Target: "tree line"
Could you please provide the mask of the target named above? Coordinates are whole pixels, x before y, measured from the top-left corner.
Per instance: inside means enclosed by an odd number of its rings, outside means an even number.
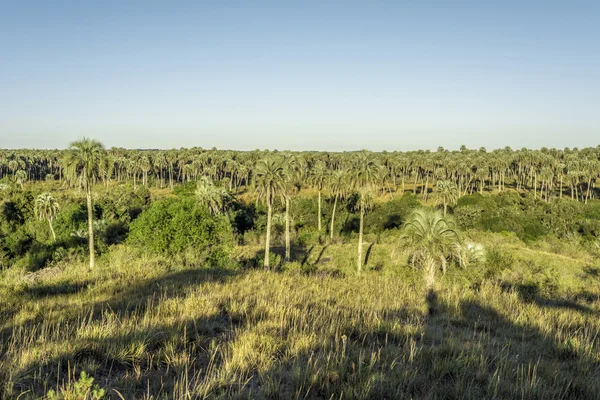
[[[522,150],[513,151],[509,148],[488,152],[484,149],[470,150],[463,146],[460,151],[448,151],[440,148],[435,152],[385,152],[377,153],[365,151],[339,153],[274,151],[253,151],[249,152],[190,149],[164,151],[144,150],[105,149],[101,143],[90,138],[72,142],[68,149],[59,151],[3,151],[0,160],[0,171],[6,180],[12,180],[21,187],[29,180],[59,180],[68,188],[80,188],[85,192],[87,201],[89,254],[90,269],[95,265],[92,186],[100,184],[107,186],[112,182],[128,182],[137,185],[173,188],[175,183],[193,183],[196,187],[195,196],[213,214],[220,214],[226,211],[233,194],[248,191],[254,195],[255,200],[264,202],[267,209],[264,256],[264,268],[270,269],[271,234],[274,202],[281,201],[285,217],[285,261],[291,261],[290,224],[291,201],[301,189],[315,190],[318,204],[317,229],[324,232],[321,208],[322,198],[326,196],[333,202],[329,234],[333,238],[337,202],[349,196],[356,196],[355,208],[359,215],[356,268],[360,274],[363,264],[363,238],[365,213],[372,207],[374,198],[384,195],[392,197],[411,191],[427,202],[432,191],[431,199],[443,208],[443,214],[416,214],[405,226],[413,234],[429,227],[422,235],[426,238],[441,226],[449,226],[446,216],[448,206],[456,203],[461,196],[486,191],[502,191],[511,188],[518,191],[532,191],[534,197],[547,201],[565,196],[584,202],[596,196],[594,188],[600,173],[600,148]],[[40,219],[49,221],[50,230],[59,206],[50,193],[44,193],[36,199],[36,213]],[[435,265],[443,257],[420,256],[422,264]],[[421,247],[428,255],[435,244]],[[445,232],[453,234],[449,227]]]
[[[531,150],[527,149],[513,150],[509,147],[488,152],[484,147],[473,151],[464,146],[458,151],[451,151],[440,148],[436,151],[384,152],[317,152],[205,150],[200,148],[172,150],[130,150],[119,148],[104,149],[95,181],[107,185],[111,182],[131,182],[134,186],[138,185],[174,188],[175,184],[195,181],[204,176],[222,183],[235,192],[250,188],[260,159],[270,156],[293,157],[301,175],[300,183],[302,187],[315,187],[321,194],[325,180],[309,179],[310,175],[329,174],[350,169],[361,153],[370,153],[377,166],[374,183],[379,194],[397,195],[409,190],[418,193],[425,201],[438,181],[449,181],[455,184],[459,195],[510,188],[532,191],[536,197],[548,200],[554,196],[561,197],[565,196],[584,202],[595,196],[593,190],[600,175],[600,147],[580,149],[575,148]],[[80,181],[73,180],[66,171],[68,150],[0,150],[0,179],[7,177],[22,186],[26,181],[59,180],[69,186],[81,185]]]

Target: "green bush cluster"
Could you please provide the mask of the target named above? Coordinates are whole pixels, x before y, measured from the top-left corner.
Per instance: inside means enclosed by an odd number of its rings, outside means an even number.
[[[571,237],[575,235],[580,235],[585,239],[592,239],[600,235],[600,200],[591,200],[586,204],[568,199],[554,199],[549,202],[543,201],[529,193],[520,194],[514,191],[502,192],[497,195],[488,195],[474,194],[460,197],[454,210],[454,217],[461,228],[478,229],[494,232],[513,232],[521,239],[527,241],[535,241],[547,235],[553,235],[559,238]]]
[[[208,256],[209,251],[218,255],[219,259],[226,257],[233,244],[233,237],[231,224],[226,216],[212,215],[207,208],[201,206],[192,198],[171,198],[157,201],[137,218],[130,225],[129,242],[142,249],[158,254],[174,255],[191,249],[199,253],[204,253]]]

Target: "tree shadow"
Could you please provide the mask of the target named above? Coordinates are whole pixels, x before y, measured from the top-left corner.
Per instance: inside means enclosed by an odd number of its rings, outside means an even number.
[[[564,298],[553,298],[542,296],[539,292],[539,286],[532,284],[511,284],[506,282],[501,284],[502,291],[508,292],[515,291],[524,303],[534,303],[541,307],[563,308],[583,313],[590,314],[594,313],[593,309],[587,306],[578,303],[576,300],[580,298],[587,299],[593,298],[591,293],[582,293],[575,296],[575,300]]]
[[[375,243],[376,242],[371,242],[365,254],[365,258],[364,261],[363,266],[366,266],[370,257],[372,249]]]
[[[315,264],[319,264],[321,261],[323,255],[326,250],[329,246],[330,245],[327,245],[323,246],[316,259]],[[326,258],[326,261],[329,261],[329,258]]]
[[[133,398],[145,394],[169,397],[176,391],[175,383],[183,376],[190,376],[198,380],[203,379],[212,368],[219,368],[223,361],[216,349],[234,340],[238,331],[246,322],[242,313],[233,313],[224,303],[217,314],[189,319],[172,324],[160,324],[127,330],[126,332],[107,336],[100,331],[90,331],[87,337],[75,339],[69,343],[68,349],[50,359],[37,358],[24,365],[20,370],[11,372],[14,386],[7,394],[10,398],[27,391],[35,398],[43,397],[48,389],[56,387],[57,382],[60,386],[76,381],[82,371],[94,377],[97,384],[127,395],[126,398]],[[186,360],[185,365],[179,364],[178,360]],[[4,375],[0,371],[0,383]],[[43,376],[43,381],[37,378]],[[135,371],[144,371],[136,374]]]

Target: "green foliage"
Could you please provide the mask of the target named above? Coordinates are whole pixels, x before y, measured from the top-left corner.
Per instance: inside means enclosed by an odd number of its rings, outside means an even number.
[[[365,217],[365,233],[380,233],[386,230],[399,228],[402,227],[408,217],[414,209],[421,206],[415,195],[411,193],[407,193],[402,196],[375,206]]]
[[[149,205],[151,197],[149,190],[144,186],[140,185],[134,189],[132,185],[120,185],[111,189],[104,197],[100,198],[98,202],[102,208],[102,218],[109,220],[114,219],[128,223],[135,218]]]
[[[485,264],[486,268],[485,273],[487,278],[492,278],[497,276],[505,270],[512,268],[515,262],[514,258],[510,252],[505,249],[497,248],[494,247],[489,249],[486,254],[486,262]]]
[[[195,196],[196,186],[196,182],[190,181],[191,182],[186,182],[175,187],[173,191],[174,194],[180,197],[188,197]]]
[[[95,379],[92,377],[87,375],[86,372],[82,371],[78,380],[65,388],[61,388],[58,393],[51,389],[46,395],[48,400],[66,400],[70,399],[79,400],[102,400],[105,396],[105,390],[94,383]]]
[[[224,216],[213,216],[206,207],[201,207],[194,198],[184,198],[182,199],[167,199],[158,201],[140,215],[131,225],[130,229],[129,242],[140,248],[154,253],[172,255],[177,254],[189,249],[201,253],[219,250],[226,253],[233,243],[232,229],[228,218]]]

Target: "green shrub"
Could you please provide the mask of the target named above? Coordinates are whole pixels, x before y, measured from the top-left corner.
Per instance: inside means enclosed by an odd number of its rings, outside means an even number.
[[[485,274],[487,278],[497,277],[504,270],[512,268],[514,262],[514,258],[511,253],[504,249],[494,248],[488,248],[486,255],[486,260],[485,264],[486,268],[486,272]]]
[[[181,199],[167,199],[155,202],[152,206],[141,214],[130,226],[129,242],[138,247],[154,253],[171,255],[180,253],[190,248],[197,252],[209,254],[209,250],[214,251],[229,252],[233,244],[233,238],[231,225],[227,217],[219,215],[213,216],[206,207],[202,207],[192,198],[185,198]]]
[[[419,207],[420,204],[415,195],[411,193],[405,193],[404,195],[376,206],[373,210],[366,214],[364,224],[365,222],[365,233],[379,233],[386,230],[398,228],[402,226],[406,218],[415,208]]]

